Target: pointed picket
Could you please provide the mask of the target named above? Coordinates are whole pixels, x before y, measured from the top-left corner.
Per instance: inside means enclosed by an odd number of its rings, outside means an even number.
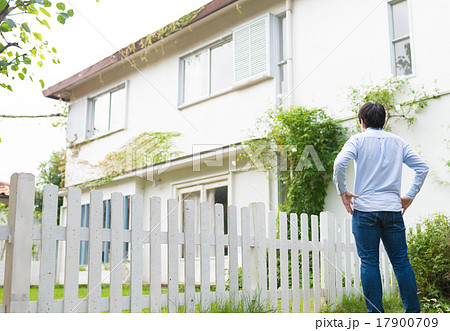
[[[298,235],[299,231],[298,226],[298,216],[294,213],[290,213],[290,225],[291,247],[291,261],[292,283],[292,313],[300,313],[300,302],[299,279],[299,246]]]
[[[242,207],[241,210],[241,229],[242,251],[242,291],[245,299],[244,302],[245,307],[243,308],[248,308],[249,303],[251,296],[251,276],[250,272],[251,268],[250,251],[250,211],[248,207]]]
[[[168,313],[177,313],[179,304],[178,296],[179,290],[179,282],[178,267],[179,261],[178,244],[179,246],[178,239],[179,232],[178,223],[178,201],[175,199],[169,199],[167,203],[168,227]]]
[[[122,313],[122,277],[123,245],[123,199],[124,201],[123,194],[115,192],[111,194],[111,233],[110,256],[110,300],[110,313]]]
[[[87,311],[91,313],[101,313],[101,285],[102,277],[101,279],[102,265],[102,236],[103,214],[103,196],[102,191],[97,190],[93,190],[90,194],[89,225],[89,248],[88,271],[88,284],[87,307]]]
[[[310,312],[310,297],[309,264],[309,244],[308,221],[308,215],[302,212],[301,217],[301,230],[302,252],[302,278],[303,300],[303,312],[308,313]]]
[[[195,206],[193,200],[184,200],[184,220],[185,224],[184,228],[185,232],[185,311],[188,313],[195,313],[195,243],[194,238]]]
[[[312,240],[312,248],[313,270],[313,281],[314,303],[314,312],[316,313],[320,312],[321,306],[321,286],[320,281],[319,260],[320,244],[319,240],[319,236],[318,215],[312,215],[311,218]]]
[[[56,244],[57,244],[54,233],[56,229],[57,223],[58,193],[58,187],[55,185],[45,185],[43,192],[42,224],[41,229],[41,244],[40,269],[38,303],[38,313],[50,312],[54,312],[54,292],[56,263]]]
[[[278,304],[277,281],[277,264],[276,233],[277,229],[276,226],[277,216],[277,212],[270,210],[268,213],[268,236],[269,234],[268,242],[269,276],[269,292],[270,308],[274,311],[278,311]]]
[[[81,209],[81,192],[80,188],[72,187],[68,189],[67,208],[66,242],[65,253],[64,282],[64,289],[63,312],[78,312],[78,300],[79,264],[80,242],[80,231]]]
[[[150,200],[150,296],[149,294],[150,302],[150,312],[155,313],[161,313],[161,199],[158,197],[152,197]]]
[[[223,297],[225,292],[224,257],[224,209],[223,205],[219,204],[215,204],[215,268],[216,290],[216,299]]]
[[[210,245],[209,241],[210,231],[209,208],[209,202],[202,202],[200,205],[200,237],[201,241],[200,248],[200,261],[201,299],[201,311],[206,312],[210,310],[211,299],[210,296]]]
[[[343,293],[342,282],[343,271],[342,264],[342,242],[343,224],[342,220],[338,217],[336,220],[336,277],[336,286],[337,300],[338,302],[342,302]]]
[[[142,300],[143,302],[142,294],[143,250],[143,208],[143,196],[135,194],[131,196],[131,261],[130,269],[131,267],[130,276],[130,313],[142,313]]]
[[[229,206],[228,211],[228,227],[229,249],[229,275],[230,297],[230,301],[237,305],[239,301],[239,295],[238,272],[238,249],[237,226],[237,211],[236,206]]]
[[[287,216],[285,212],[279,212],[280,228],[280,269],[281,291],[281,312],[285,313],[289,313],[289,280],[288,257],[287,224]]]
[[[351,249],[351,224],[349,219],[344,219],[345,229],[345,282],[345,289],[344,293],[348,296],[351,292],[352,282],[351,283],[352,275],[351,268],[352,264]]]

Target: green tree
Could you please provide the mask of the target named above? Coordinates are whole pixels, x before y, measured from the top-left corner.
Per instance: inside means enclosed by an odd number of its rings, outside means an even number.
[[[49,184],[53,184],[59,187],[64,187],[65,162],[66,163],[65,151],[61,150],[52,153],[49,160],[45,162],[40,163],[38,167],[39,172],[36,185],[35,198],[35,212],[36,216],[41,217],[42,212],[43,194],[43,189],[44,185]],[[58,215],[59,213],[59,209],[62,205],[63,199],[61,196],[58,200]]]
[[[27,76],[33,82],[33,74],[27,69],[32,65],[37,65],[41,67],[46,56],[51,57],[54,63],[59,63],[59,60],[55,57],[56,49],[50,46],[41,33],[36,29],[34,20],[38,21],[38,26],[43,26],[50,30],[51,28],[49,21],[52,16],[55,17],[57,22],[64,24],[66,20],[74,14],[73,9],[67,9],[64,2],[52,2],[48,0],[0,0],[0,73],[5,76],[0,82],[0,86],[11,91],[14,90],[9,82],[17,78],[23,81]],[[39,81],[43,89],[44,83],[41,78]]]

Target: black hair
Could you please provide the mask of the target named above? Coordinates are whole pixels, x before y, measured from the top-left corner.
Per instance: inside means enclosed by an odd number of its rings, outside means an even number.
[[[359,122],[363,121],[366,128],[375,128],[379,129],[383,128],[385,122],[386,114],[384,106],[378,103],[367,102],[359,109],[358,116]]]

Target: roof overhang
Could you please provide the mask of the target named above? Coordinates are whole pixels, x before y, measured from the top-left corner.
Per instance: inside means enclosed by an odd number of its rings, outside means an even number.
[[[156,31],[152,34],[146,36],[133,43],[85,69],[70,77],[44,90],[42,94],[46,97],[59,100],[70,101],[70,90],[73,86],[90,77],[101,72],[106,69],[120,62],[121,60],[131,56],[144,49],[159,43],[162,39],[179,32],[183,30],[187,27],[220,10],[238,1],[239,0],[213,0],[204,6],[195,11],[194,11],[187,15],[194,14],[196,17],[185,24],[183,24],[181,28],[173,30],[173,27],[180,23],[181,19],[170,23],[161,29]],[[152,35],[156,36],[156,41],[152,41],[149,46],[148,37]]]

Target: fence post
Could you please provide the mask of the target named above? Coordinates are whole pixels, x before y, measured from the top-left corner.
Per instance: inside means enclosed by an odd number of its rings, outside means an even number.
[[[330,212],[322,212],[320,215],[320,227],[321,249],[321,284],[324,291],[325,302],[332,307],[336,304],[336,255],[335,253],[336,245],[335,223],[334,214]]]
[[[252,225],[255,238],[255,246],[251,250],[251,287],[252,291],[256,290],[259,294],[260,302],[266,305],[267,303],[267,277],[266,254],[267,243],[266,234],[266,228],[265,207],[263,203],[251,203],[250,207],[252,211]]]
[[[32,233],[33,221],[34,199],[35,179],[34,175],[26,173],[14,173],[11,177],[11,190],[9,204],[8,224],[11,228],[11,238],[6,246],[5,275],[3,302],[5,303],[7,313],[27,313],[29,309],[30,275],[32,252]]]

